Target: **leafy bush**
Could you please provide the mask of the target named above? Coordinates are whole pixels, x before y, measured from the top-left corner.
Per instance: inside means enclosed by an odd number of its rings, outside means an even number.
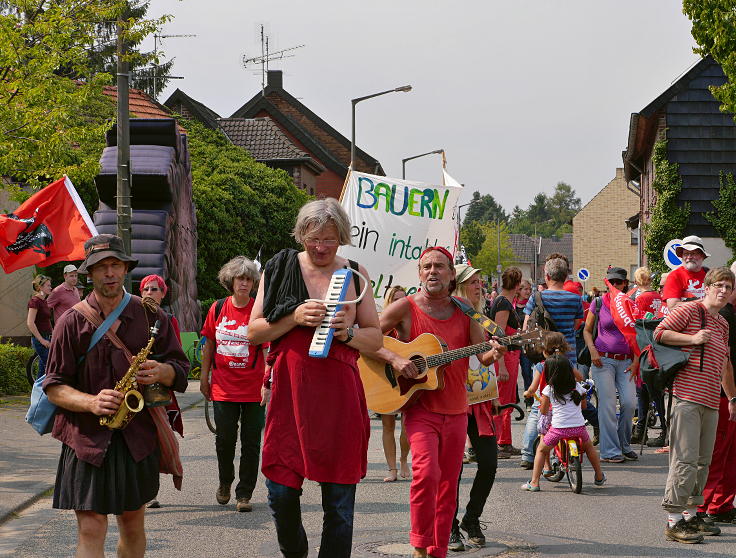
[[[30,393],[30,386],[26,377],[26,363],[34,353],[33,349],[9,343],[0,343],[0,394],[7,395],[20,395]]]

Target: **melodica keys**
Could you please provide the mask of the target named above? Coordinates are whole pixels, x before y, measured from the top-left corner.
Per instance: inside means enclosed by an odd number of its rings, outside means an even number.
[[[344,301],[346,296],[349,285],[352,278],[352,271],[349,269],[339,269],[334,272],[330,281],[325,298],[327,310],[322,322],[315,330],[309,350],[309,356],[320,358],[326,358],[329,352],[334,335],[334,329],[329,326],[336,312],[340,310],[343,305],[339,303]]]

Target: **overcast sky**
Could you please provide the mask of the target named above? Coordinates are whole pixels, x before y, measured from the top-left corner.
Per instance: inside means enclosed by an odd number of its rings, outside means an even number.
[[[630,115],[645,107],[696,61],[689,21],[682,13],[680,0],[482,0],[443,2],[428,0],[373,0],[359,3],[348,0],[283,1],[211,0],[152,0],[150,15],[170,13],[176,18],[164,27],[163,34],[197,34],[192,38],[164,38],[163,49],[168,57],[176,57],[173,73],[186,79],[173,81],[159,100],[163,101],[178,87],[225,118],[260,90],[261,77],[257,67],[243,69],[241,59],[260,54],[259,25],[265,23],[272,51],[304,44],[291,58],[273,62],[269,68],[284,70],[284,88],[343,134],[350,138],[350,99],[407,84],[414,86],[410,93],[393,93],[357,105],[357,144],[380,161],[389,176],[401,177],[401,159],[439,148],[447,150],[447,171],[467,188],[460,201],[467,201],[474,190],[491,194],[509,211],[517,204],[525,208],[538,191],[552,192],[558,180],[571,184],[585,203],[613,178],[626,145]],[[407,163],[407,178],[439,183],[439,157],[432,156]]]

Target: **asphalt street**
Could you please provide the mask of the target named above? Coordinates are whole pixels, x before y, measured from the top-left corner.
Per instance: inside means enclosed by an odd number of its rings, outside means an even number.
[[[723,526],[724,533],[699,545],[685,545],[664,541],[665,516],[660,505],[667,468],[666,457],[646,448],[641,461],[605,465],[609,483],[601,489],[593,486],[593,471],[586,463],[583,495],[572,494],[565,481],[555,484],[543,480],[541,493],[522,492],[519,487],[530,475],[518,467],[518,459],[500,460],[496,482],[482,518],[487,527],[488,546],[484,549],[474,548],[451,556],[492,556],[501,554],[517,556],[612,557],[644,556],[733,557],[736,539],[736,525]],[[217,505],[214,496],[218,478],[213,436],[206,427],[202,402],[184,413],[186,438],[180,443],[185,473],[183,491],[176,492],[169,477],[162,477],[161,508],[147,512],[148,556],[201,556],[269,558],[279,557],[262,477],[254,493],[252,513],[235,513],[233,500],[228,506]],[[383,483],[386,469],[382,454],[380,421],[372,420],[368,475],[358,487],[355,520],[354,558],[408,556],[409,482]],[[20,557],[68,557],[74,554],[76,524],[73,512],[52,510],[48,493],[18,513],[12,513],[0,527],[0,555]],[[321,527],[320,491],[316,483],[306,482],[301,504],[312,556],[316,557]],[[40,490],[45,485],[37,482],[40,475],[53,480],[58,451],[45,449],[37,460],[29,454],[22,461]],[[476,465],[467,465],[461,485],[461,507],[466,502]],[[115,522],[111,519],[106,554],[114,557],[117,535]],[[524,422],[513,424],[515,445],[520,441]],[[12,471],[14,482],[23,482],[24,469]],[[31,452],[34,439],[28,429],[29,444],[23,451]],[[9,481],[9,471],[2,469],[3,481]],[[54,443],[43,437],[44,446]]]

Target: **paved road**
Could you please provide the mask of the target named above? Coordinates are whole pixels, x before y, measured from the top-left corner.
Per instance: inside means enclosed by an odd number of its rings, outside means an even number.
[[[483,517],[488,526],[489,547],[452,555],[477,557],[498,555],[587,557],[612,556],[694,556],[707,558],[734,557],[736,525],[726,527],[722,536],[709,538],[703,545],[681,545],[666,542],[663,537],[664,515],[659,505],[666,472],[666,457],[649,451],[640,462],[606,466],[610,484],[601,489],[592,487],[592,468],[585,468],[586,482],[582,496],[571,493],[565,483],[544,483],[542,493],[524,493],[518,488],[528,475],[518,467],[515,460],[500,461],[498,477]],[[214,441],[203,420],[203,407],[200,403],[185,413],[186,440],[181,444],[185,475],[183,492],[174,491],[169,478],[162,479],[160,498],[163,508],[148,512],[149,556],[201,556],[269,558],[278,556],[263,483],[259,482],[253,499],[255,508],[252,513],[236,514],[233,504],[223,507],[215,503],[216,473]],[[385,468],[380,443],[380,422],[373,420],[368,475],[357,490],[354,558],[407,556],[409,549],[406,543],[409,525],[408,482],[382,483]],[[75,539],[74,513],[50,510],[50,498],[44,497],[0,527],[0,555],[27,557],[65,557],[73,554]],[[314,557],[322,520],[318,485],[306,483],[303,498],[303,515]],[[20,459],[33,471],[45,470],[46,478],[52,480],[58,447],[46,457]],[[461,485],[461,501],[466,501],[475,465],[469,465]],[[115,525],[111,522],[107,555],[114,556]],[[523,423],[514,425],[514,439],[521,438]],[[23,470],[17,470],[18,482],[25,482]],[[21,454],[33,449],[26,447],[17,449]],[[0,467],[5,482],[7,472]]]

